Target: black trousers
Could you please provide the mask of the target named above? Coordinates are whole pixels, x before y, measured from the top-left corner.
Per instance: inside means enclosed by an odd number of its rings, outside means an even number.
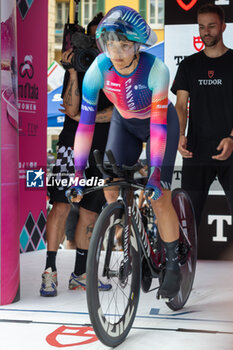
[[[226,195],[232,215],[233,215],[233,155],[228,160],[224,161],[211,160],[207,162],[199,161],[192,159],[183,159],[181,187],[186,190],[190,197],[193,204],[194,209],[196,217],[197,227],[199,227],[201,221],[201,217],[208,194],[209,189],[211,185],[217,176],[220,183]]]

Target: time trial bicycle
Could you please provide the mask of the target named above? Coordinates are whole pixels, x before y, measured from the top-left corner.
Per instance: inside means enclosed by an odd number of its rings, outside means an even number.
[[[106,206],[100,214],[94,227],[88,252],[86,289],[89,314],[92,325],[97,336],[102,343],[110,347],[115,347],[124,341],[130,330],[136,315],[140,292],[140,285],[145,293],[152,291],[151,284],[153,278],[158,278],[161,284],[165,268],[165,253],[157,230],[153,229],[151,235],[144,227],[141,214],[134,194],[135,190],[145,190],[145,185],[134,179],[134,175],[139,169],[139,165],[119,167],[116,163],[110,150],[106,152],[110,162],[110,166],[106,167],[103,163],[98,151],[94,151],[97,166],[101,172],[110,178],[104,186],[85,190],[86,194],[101,188],[119,187],[119,195],[117,201]],[[166,301],[167,306],[173,310],[179,310],[184,306],[190,294],[192,288],[195,272],[197,256],[197,233],[194,214],[191,202],[186,192],[181,189],[174,189],[172,193],[172,201],[178,217],[180,230],[179,245],[179,261],[182,279],[179,292],[174,298]],[[106,292],[98,290],[98,282],[100,278],[102,282],[113,285],[110,291]],[[118,231],[121,230],[122,250],[116,248],[116,235],[120,236]],[[149,221],[154,220],[149,209],[149,215],[144,213]],[[160,298],[158,289],[157,297]],[[120,180],[113,180],[115,178]]]

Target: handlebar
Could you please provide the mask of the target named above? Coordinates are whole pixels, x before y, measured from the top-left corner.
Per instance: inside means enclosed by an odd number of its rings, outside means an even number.
[[[117,165],[115,158],[111,150],[105,151],[109,161],[109,163],[103,163],[103,159],[101,154],[98,150],[94,150],[93,154],[95,159],[96,165],[99,170],[103,175],[108,177],[109,181],[104,184],[103,186],[99,186],[87,188],[84,189],[82,195],[83,195],[99,190],[103,189],[107,187],[118,186],[130,187],[135,190],[139,189],[144,191],[144,185],[141,181],[145,181],[146,177],[139,179],[134,179],[134,174],[138,171],[143,167],[139,162],[131,166],[121,165],[123,166]],[[78,194],[75,188],[71,188],[66,191],[66,195],[70,204],[73,205],[73,203],[71,200],[72,197],[76,197]],[[113,178],[120,178],[116,181],[113,181],[112,182]]]
[[[109,161],[109,164],[106,163],[104,164],[100,153],[99,150],[94,150],[93,154],[98,168],[102,174],[107,176],[111,178],[123,178],[127,180],[132,180],[134,176],[135,173],[144,167],[139,163],[137,163],[131,166],[123,165],[122,166],[118,165],[117,164],[114,156],[111,150],[107,150],[106,153],[107,157]]]

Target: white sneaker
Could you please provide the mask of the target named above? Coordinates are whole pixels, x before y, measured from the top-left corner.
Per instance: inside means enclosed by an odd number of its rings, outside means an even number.
[[[50,267],[46,269],[42,275],[42,282],[40,290],[40,295],[45,297],[56,296],[57,294],[57,284],[58,286],[57,277],[57,271],[52,271],[51,267]]]
[[[86,273],[82,274],[83,275],[78,276],[73,272],[70,277],[69,284],[69,289],[72,290],[81,289],[86,290]],[[106,284],[102,283],[99,279],[98,284],[98,289],[102,291],[107,291],[111,289],[112,287],[112,285],[110,284]]]

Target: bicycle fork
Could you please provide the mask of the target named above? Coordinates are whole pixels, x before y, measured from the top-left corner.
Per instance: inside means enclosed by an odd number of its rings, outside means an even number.
[[[123,199],[125,211],[124,222],[122,237],[123,259],[124,260],[122,260],[120,269],[119,278],[120,281],[123,286],[126,285],[128,276],[131,272],[132,268],[131,266],[130,245],[131,236],[132,222],[132,218],[133,196],[133,192],[131,191],[126,191],[123,195]]]

